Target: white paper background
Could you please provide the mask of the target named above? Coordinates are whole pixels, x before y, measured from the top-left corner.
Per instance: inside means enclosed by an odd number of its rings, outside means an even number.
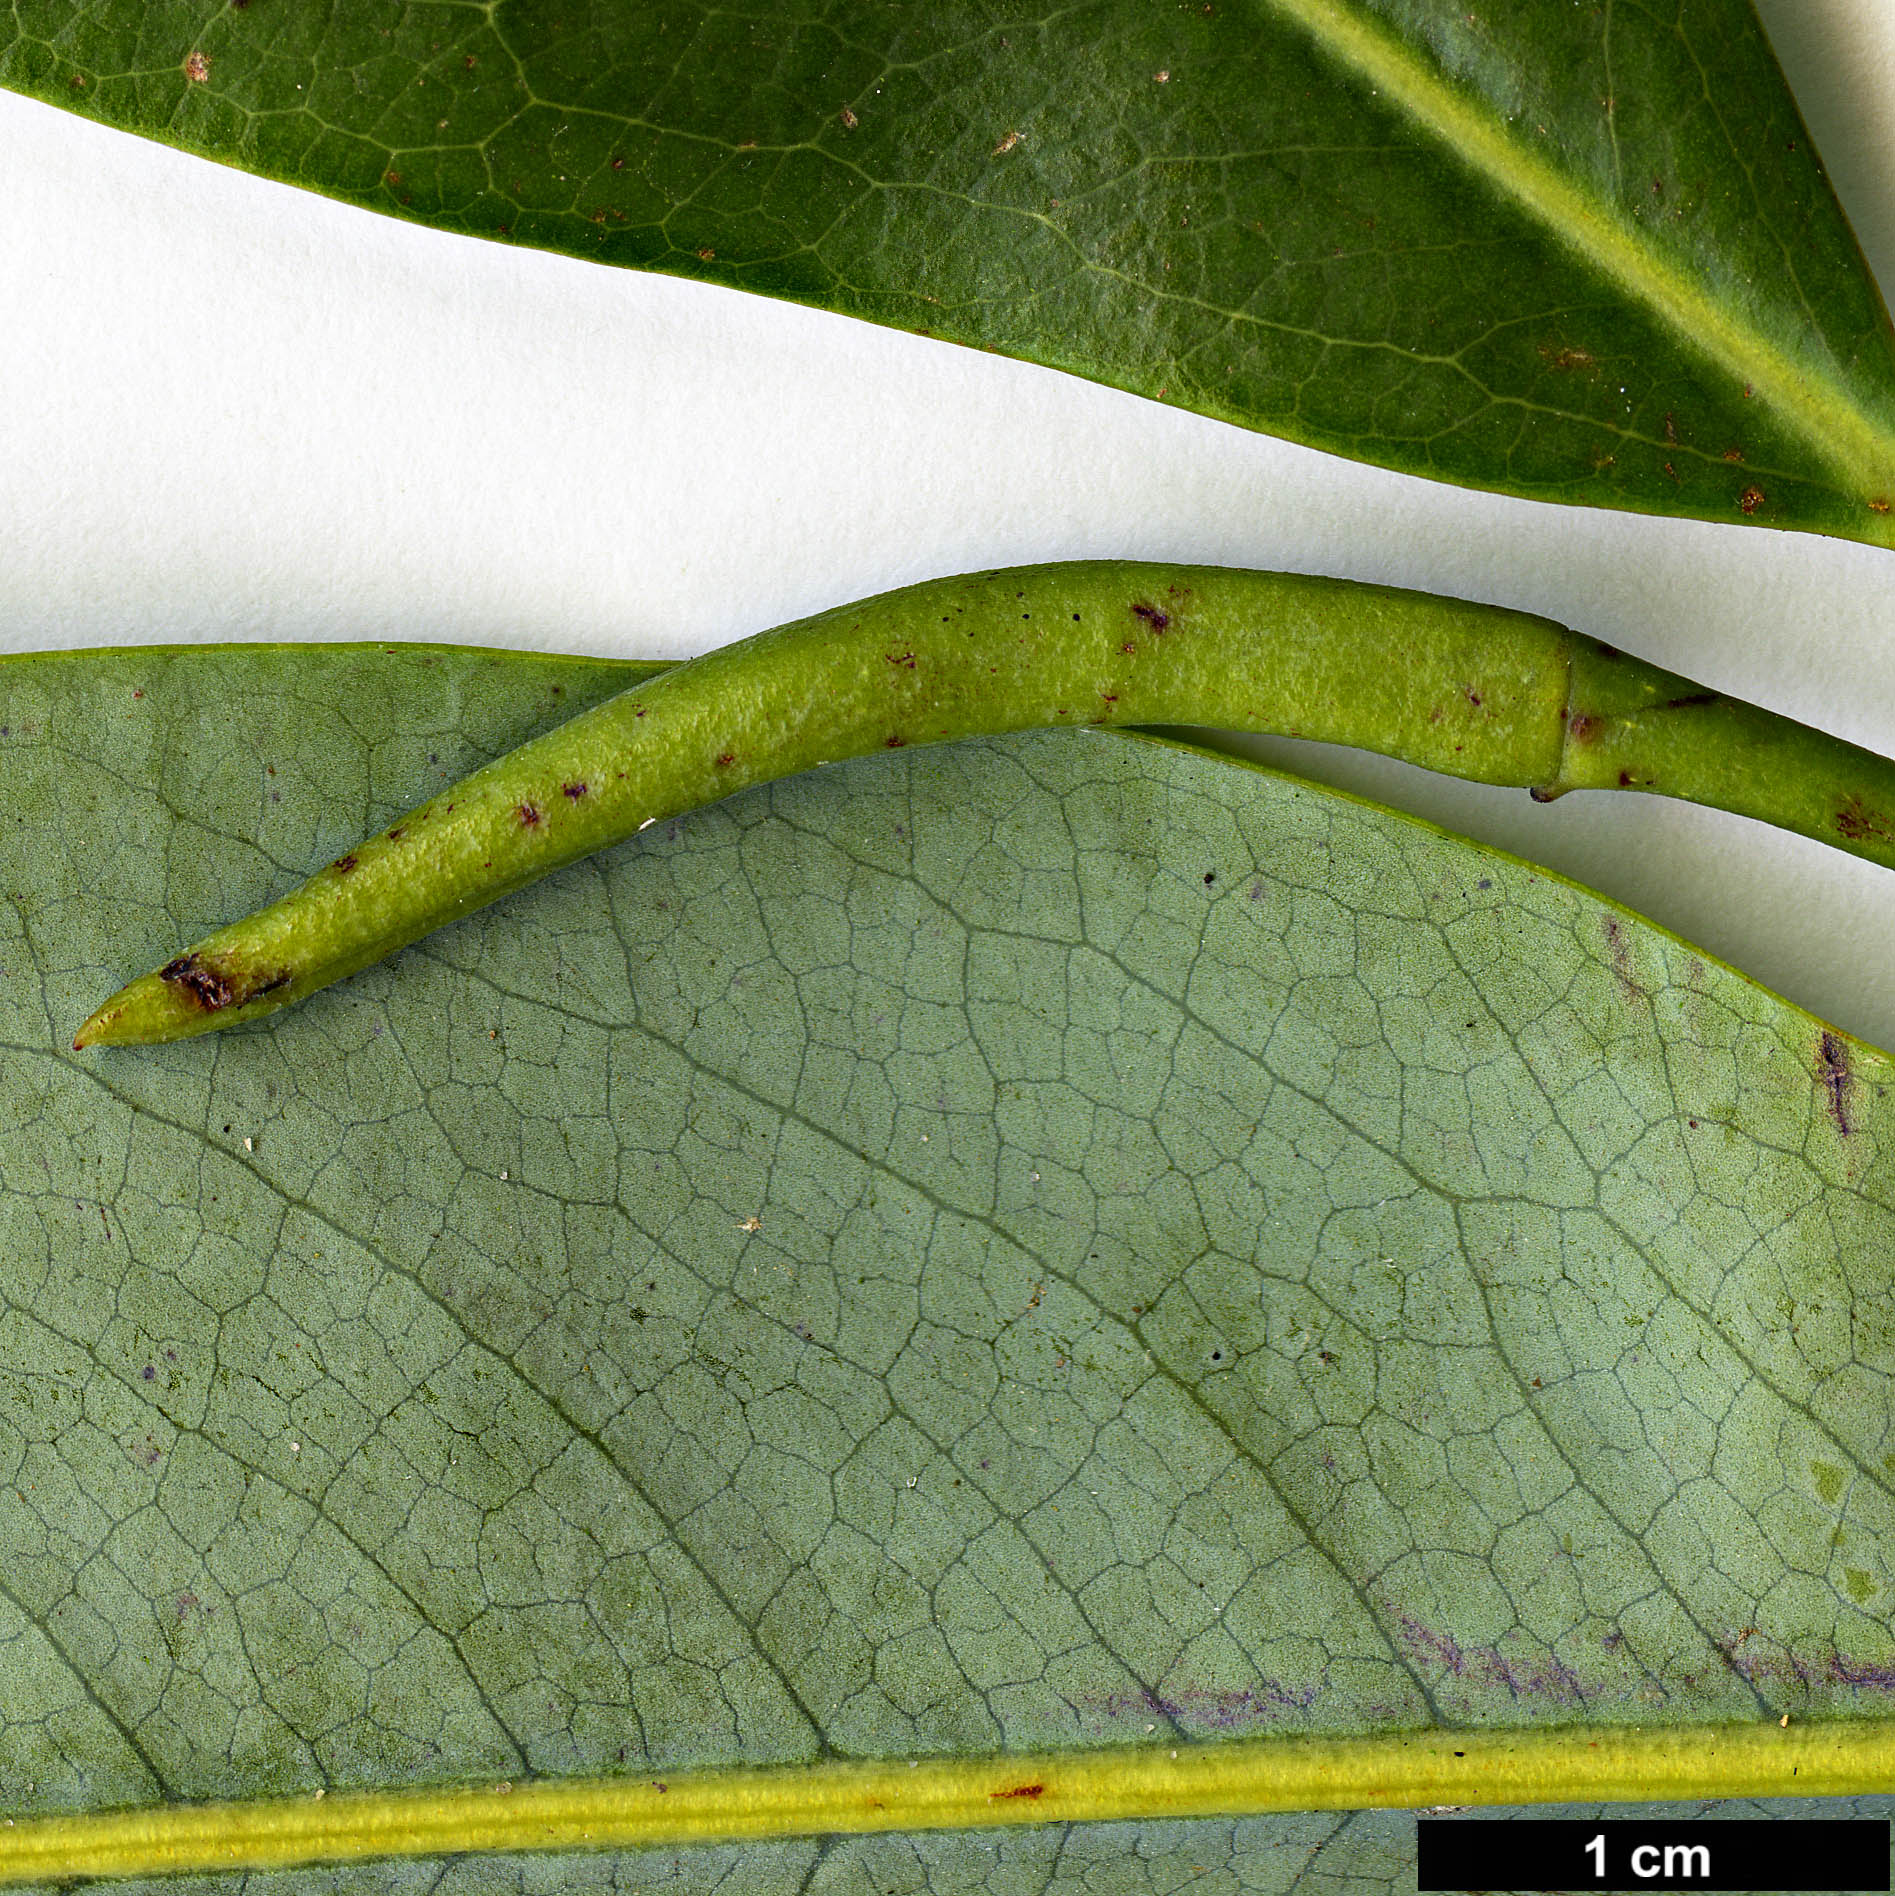
[[[1090,556],[1167,557],[1319,571],[1440,590],[1534,609],[1686,674],[1895,754],[1895,554],[1804,536],[1536,507],[1369,470],[1016,363],[756,298],[427,232],[239,175],[0,92],[0,165],[9,205],[0,281],[0,650],[236,639],[427,639],[678,657],[822,606],[935,574],[1006,563]],[[1627,901],[1853,1032],[1895,1046],[1895,875],[1734,819],[1647,797],[1574,795],[1549,808],[1350,753],[1271,743],[1264,754],[1513,849]],[[1878,278],[1895,287],[1895,7],[1882,0],[1761,0],[1760,9]]]

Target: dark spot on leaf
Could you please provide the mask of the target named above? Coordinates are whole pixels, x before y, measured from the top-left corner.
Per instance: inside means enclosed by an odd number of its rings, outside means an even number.
[[[719,767],[729,767],[734,761],[734,753],[723,753],[716,758],[716,762]]]
[[[1622,769],[1618,775],[1618,782],[1620,787],[1631,787],[1633,780],[1629,771]]]
[[[405,832],[405,826],[395,826],[386,833],[389,841],[398,841]]]
[[[1635,977],[1628,944],[1623,929],[1615,916],[1608,914],[1603,919],[1603,929],[1615,972],[1628,1002],[1644,999],[1644,991]]]
[[[1595,741],[1603,730],[1605,722],[1604,718],[1585,712],[1569,713],[1568,730],[1572,741],[1583,744]]]
[[[1753,485],[1746,488],[1739,498],[1738,503],[1741,512],[1747,516],[1754,514],[1765,502],[1767,497],[1760,489]]]
[[[339,876],[345,876],[353,871],[358,865],[358,858],[352,853],[339,858],[331,865],[333,873]]]
[[[1851,1078],[1848,1050],[1840,1036],[1825,1028],[1819,1036],[1817,1078],[1829,1094],[1828,1111],[1842,1136],[1847,1137],[1854,1131],[1848,1119],[1847,1093]]]
[[[570,800],[576,802],[589,793],[589,785],[581,780],[565,784],[562,788],[562,793]]]
[[[1719,701],[1720,694],[1710,691],[1701,691],[1676,697],[1666,702],[1662,708],[1671,709],[1690,708],[1714,704]]]
[[[995,1799],[1027,1798],[1032,1799],[1042,1796],[1044,1792],[1044,1785],[1038,1782],[995,1792],[990,1794]]]
[[[533,803],[527,802],[518,805],[517,813],[520,823],[526,827],[538,826],[542,819],[541,812]]]
[[[1723,457],[1726,462],[1740,463],[1745,459],[1744,450],[1739,446],[1732,446],[1724,450]]]
[[[1477,708],[1482,705],[1482,696],[1471,686],[1463,686],[1462,695],[1471,705]]]
[[[1216,880],[1216,871],[1206,871],[1203,877],[1203,882],[1206,887],[1212,886]]]
[[[890,749],[903,747],[905,742],[899,735],[892,735],[885,740],[885,747]]]
[[[917,661],[912,651],[907,651],[897,654],[885,654],[886,661],[892,665],[909,669],[915,669]]]
[[[1859,796],[1851,795],[1837,815],[1835,822],[1839,834],[1851,841],[1872,841],[1884,844],[1895,843],[1895,827],[1886,815],[1867,806]]]
[[[1134,603],[1130,609],[1134,615],[1144,620],[1156,634],[1163,634],[1169,625],[1169,616],[1160,608],[1144,603]]]

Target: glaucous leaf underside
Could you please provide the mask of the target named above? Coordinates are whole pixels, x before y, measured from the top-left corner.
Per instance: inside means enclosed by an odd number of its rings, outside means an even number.
[[[728,9],[608,0],[300,7],[277,0],[32,0],[0,23],[0,82],[129,130],[434,226],[736,285],[1017,355],[1330,450],[1424,475],[1531,496],[1889,540],[1895,479],[1895,359],[1884,309],[1748,0],[1697,0],[1666,8],[1449,0],[1085,0],[1050,15],[852,0]]]
[[[65,1051],[89,998],[161,947],[253,905],[444,782],[639,675],[641,667],[420,646],[80,653],[0,664],[0,1091],[0,1784],[8,1811],[535,1774],[1408,1727],[1887,1716],[1895,1675],[1889,1062],[1601,898],[1407,818],[1183,747],[1083,732],[894,753],[749,792],[591,859],[268,1024],[154,1050]],[[617,1862],[627,1887],[971,1887],[1164,1889],[1206,1862],[1276,1888],[1399,1879],[1406,1819],[1332,1816],[760,1847]],[[597,1886],[597,1860],[509,1868],[533,1887]],[[310,1891],[428,1877],[434,1867],[307,1873]]]

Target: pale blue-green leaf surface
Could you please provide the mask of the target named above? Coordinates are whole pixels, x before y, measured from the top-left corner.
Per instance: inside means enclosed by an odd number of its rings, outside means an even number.
[[[1895,1682],[1890,1064],[1644,923],[1538,871],[1335,794],[1177,747],[1077,732],[892,755],[786,782],[651,830],[263,1026],[158,1049],[71,1055],[72,1026],[124,973],[258,902],[472,764],[624,682],[633,667],[379,646],[79,654],[0,666],[0,1087],[0,1803],[14,1811],[439,1779],[1409,1726],[1887,1715]],[[1210,1868],[1227,1888],[1392,1888],[1410,1873],[1410,1820],[1368,1814],[301,1873],[293,1888],[1169,1889]]]

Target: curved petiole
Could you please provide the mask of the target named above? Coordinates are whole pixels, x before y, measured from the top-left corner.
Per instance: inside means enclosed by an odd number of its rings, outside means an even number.
[[[1191,725],[1302,737],[1370,749],[1469,780],[1526,787],[1543,800],[1581,787],[1661,793],[1734,810],[1895,866],[1895,764],[1765,710],[1719,695],[1535,616],[1433,595],[1325,578],[1207,567],[1081,561],[953,577],[895,591],[755,636],[662,673],[486,766],[332,862],[278,902],[222,929],[107,1000],[80,1028],[73,1046],[172,1041],[252,1018],[302,998],[577,858],[748,786],[878,750],[1050,726]]]

